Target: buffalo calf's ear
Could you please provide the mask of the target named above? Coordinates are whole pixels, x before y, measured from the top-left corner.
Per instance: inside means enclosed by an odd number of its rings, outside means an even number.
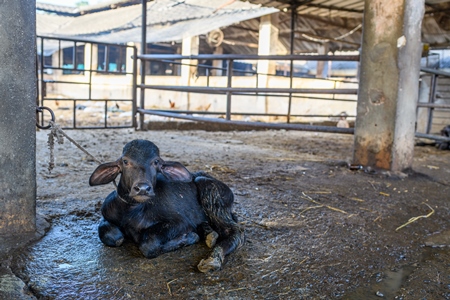
[[[120,172],[120,168],[118,163],[117,161],[115,162],[111,162],[102,164],[96,168],[96,169],[92,174],[90,177],[89,182],[90,186],[100,185],[109,183],[113,181],[118,175]]]
[[[168,161],[170,162],[165,162],[161,165],[160,170],[161,173],[167,178],[172,181],[191,182],[192,180],[192,176],[191,174],[181,163],[177,162],[172,162]]]

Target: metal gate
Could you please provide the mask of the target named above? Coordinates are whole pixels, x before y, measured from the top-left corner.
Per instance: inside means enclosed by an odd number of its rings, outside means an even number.
[[[37,69],[38,89],[37,102],[38,106],[48,107],[55,112],[56,121],[62,128],[69,129],[124,128],[136,127],[136,102],[137,50],[135,46],[119,44],[101,43],[91,41],[37,36]],[[47,124],[51,117],[42,112],[38,114],[39,124]]]

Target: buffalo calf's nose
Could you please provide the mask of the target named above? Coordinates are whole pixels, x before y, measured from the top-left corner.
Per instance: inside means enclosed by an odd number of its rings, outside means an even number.
[[[136,194],[139,195],[146,195],[153,194],[152,192],[152,188],[148,184],[142,183],[138,184],[136,184],[133,188]]]

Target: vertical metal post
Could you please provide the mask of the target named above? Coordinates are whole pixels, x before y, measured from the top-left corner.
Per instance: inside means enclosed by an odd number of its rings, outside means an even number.
[[[75,129],[77,128],[76,119],[76,101],[77,103],[76,98],[73,102],[73,128]]]
[[[104,110],[105,111],[104,118],[104,128],[107,128],[107,120],[108,108],[108,104],[107,106],[108,101],[106,100],[104,100],[105,105]]]
[[[438,76],[439,75],[433,74],[432,73],[431,82],[431,86],[429,99],[429,103],[434,103],[435,101],[436,91],[436,87]],[[432,127],[432,122],[434,109],[433,107],[429,107],[428,110],[428,120],[427,125],[426,132],[428,135],[431,131]]]
[[[93,99],[92,98],[92,72],[93,64],[92,66],[93,54],[93,45],[91,42],[90,47],[90,54],[89,71],[89,100]]]
[[[256,74],[255,72],[256,76],[256,86],[254,87],[258,88],[259,84],[258,86],[259,82],[259,79],[257,67],[256,68]],[[258,93],[260,92],[256,92],[256,95],[260,94]]]
[[[44,91],[45,87],[43,63],[44,63],[44,38],[41,37],[41,53],[40,62],[41,62],[39,71],[40,81],[40,86],[41,104],[43,107],[44,103]],[[45,124],[44,123],[44,116],[43,111],[40,115],[41,125]],[[38,90],[39,88],[39,82],[38,80],[37,84]]]
[[[209,75],[209,67],[206,68],[207,83],[207,87],[209,87],[209,78],[210,80]]]
[[[133,68],[132,73],[133,78],[132,85],[132,123],[134,128],[136,129],[137,125],[136,115],[137,109],[137,50],[136,46],[133,46]]]
[[[297,8],[293,3],[291,6],[291,22],[290,27],[291,25],[290,38],[290,55],[294,55],[294,46],[295,32],[296,12],[296,8]],[[292,102],[292,94],[291,92],[289,93],[288,106],[287,119],[287,123],[290,123],[290,119]],[[293,80],[294,66],[292,58],[290,61],[290,89],[294,88],[293,87]]]
[[[61,56],[64,54],[61,51],[61,40],[58,40],[58,68],[61,68]]]
[[[109,45],[105,45],[105,53],[104,57],[105,71],[108,72],[109,72],[109,47],[110,47]]]
[[[230,88],[232,87],[232,81],[233,65],[233,61],[232,59],[228,59],[227,68],[227,87]],[[226,120],[230,120],[231,118],[231,101],[232,93],[231,91],[227,91],[227,97],[226,116]]]
[[[74,42],[73,52],[72,59],[73,66],[73,70],[76,70],[77,68],[76,54],[77,50],[77,42]]]
[[[142,25],[141,48],[141,53],[142,55],[146,54],[146,34],[147,8],[147,0],[142,0]],[[143,87],[145,84],[146,67],[146,63],[145,60],[141,60],[141,78],[140,101],[140,107],[145,110],[145,88]],[[140,130],[144,130],[144,114],[140,113]]]

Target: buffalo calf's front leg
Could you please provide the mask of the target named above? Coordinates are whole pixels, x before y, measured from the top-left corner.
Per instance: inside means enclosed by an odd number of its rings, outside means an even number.
[[[106,245],[112,247],[116,247],[121,246],[124,240],[124,236],[120,229],[118,227],[104,219],[103,218],[99,225],[98,230],[99,236],[101,241]]]
[[[172,238],[173,234],[176,230],[172,228],[170,224],[166,224],[162,225],[158,225],[151,228],[144,232],[142,236],[139,248],[145,257],[150,258],[154,258],[164,253],[168,252],[173,251],[179,248],[197,243],[200,239],[197,233],[190,231],[184,231],[180,232]]]

